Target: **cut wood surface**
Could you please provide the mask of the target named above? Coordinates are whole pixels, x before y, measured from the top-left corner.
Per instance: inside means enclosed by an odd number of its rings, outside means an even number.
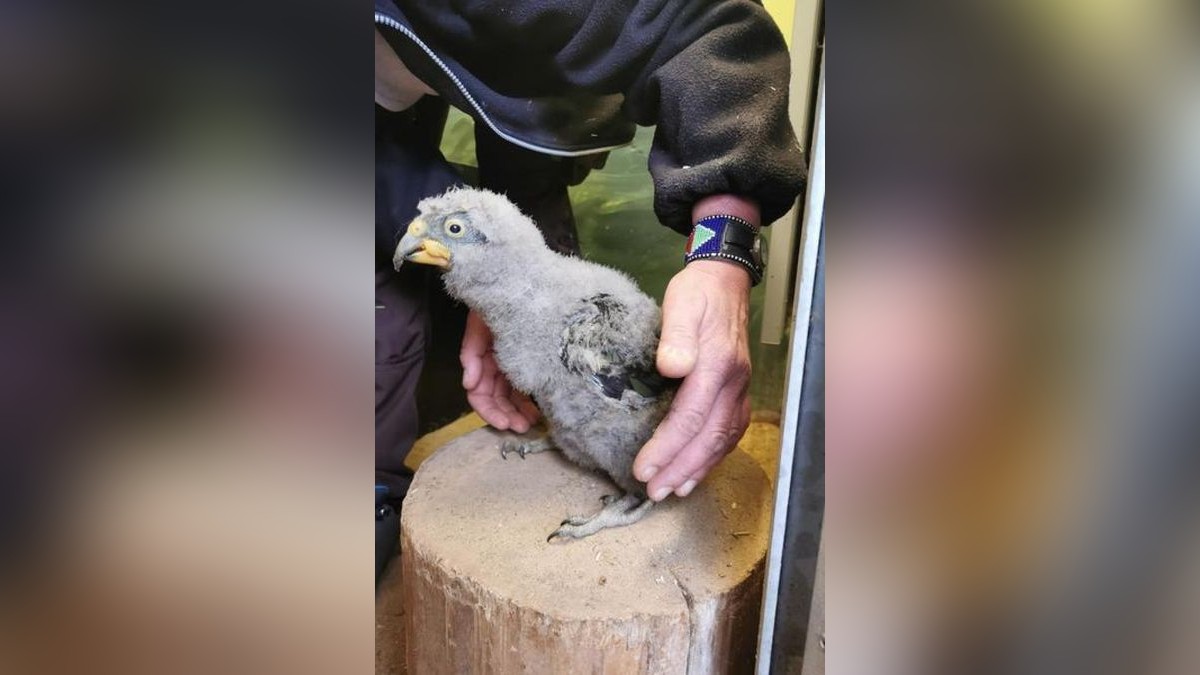
[[[498,450],[503,434],[484,428],[451,441],[422,463],[402,510],[401,552],[404,636],[407,670],[411,673],[739,673],[752,671],[771,503],[770,483],[758,462],[736,449],[687,500],[670,498],[633,526],[606,530],[582,540],[551,544],[545,539],[567,515],[590,514],[600,508],[600,497],[615,490],[606,479],[573,466],[555,452],[502,459]]]

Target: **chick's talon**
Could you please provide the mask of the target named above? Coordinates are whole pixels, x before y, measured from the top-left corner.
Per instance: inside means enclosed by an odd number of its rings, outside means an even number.
[[[597,513],[589,517],[572,516],[563,521],[560,525],[547,539],[548,544],[556,540],[581,539],[604,529],[628,525],[639,521],[654,504],[651,500],[631,494],[624,494],[618,498],[614,497],[605,502],[605,506]]]
[[[509,454],[514,452],[524,459],[529,455],[547,451],[554,449],[553,442],[546,436],[534,438],[528,438],[518,435],[517,438],[506,439],[501,442],[500,452],[502,459],[507,460]]]

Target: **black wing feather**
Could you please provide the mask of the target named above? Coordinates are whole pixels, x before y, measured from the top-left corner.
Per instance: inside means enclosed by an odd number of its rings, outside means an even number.
[[[676,388],[679,381],[663,377],[657,372],[654,363],[657,340],[639,340],[633,336],[628,309],[611,295],[601,293],[582,300],[569,316],[563,333],[560,354],[561,361],[571,372],[589,377],[605,397],[639,407]]]

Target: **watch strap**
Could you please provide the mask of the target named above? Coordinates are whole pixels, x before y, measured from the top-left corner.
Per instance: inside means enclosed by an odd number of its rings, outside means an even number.
[[[763,268],[759,243],[759,228],[740,218],[730,215],[714,215],[703,218],[696,222],[688,239],[685,255],[685,264],[699,259],[716,258],[740,264],[750,273],[752,284],[756,285],[762,280]]]

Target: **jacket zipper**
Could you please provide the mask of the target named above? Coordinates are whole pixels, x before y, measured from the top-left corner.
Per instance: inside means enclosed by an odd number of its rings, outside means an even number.
[[[509,142],[526,149],[541,153],[566,157],[584,156],[609,151],[629,144],[625,143],[591,149],[575,151],[570,151],[539,146],[515,137],[501,130],[487,115],[459,78],[434,51],[408,28],[395,19],[383,13],[375,12],[375,23],[386,26],[399,32],[416,44],[451,80],[459,91],[475,111],[480,119],[497,135]]]

